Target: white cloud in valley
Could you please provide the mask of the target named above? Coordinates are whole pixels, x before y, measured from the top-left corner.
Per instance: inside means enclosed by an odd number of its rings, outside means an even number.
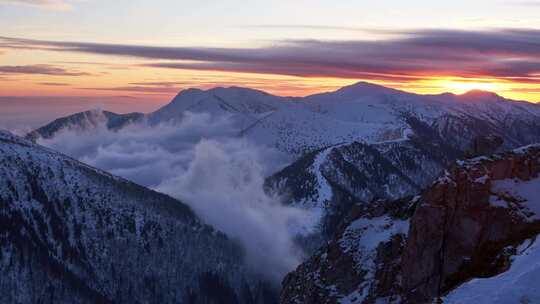
[[[173,196],[190,205],[202,219],[241,243],[246,251],[247,261],[251,267],[276,282],[300,263],[303,254],[293,242],[293,231],[313,228],[313,219],[306,211],[281,205],[279,198],[269,195],[263,190],[264,178],[281,163],[279,154],[271,149],[259,146],[237,136],[238,131],[227,117],[216,118],[206,114],[187,113],[180,123],[152,125],[145,123],[133,124],[116,132],[107,130],[105,124],[89,131],[64,130],[50,140],[40,140],[39,143],[74,157],[84,162]]]

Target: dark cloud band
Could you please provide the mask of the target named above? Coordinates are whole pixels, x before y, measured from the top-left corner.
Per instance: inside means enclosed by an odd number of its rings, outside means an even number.
[[[83,72],[75,71],[70,71],[60,67],[50,65],[42,64],[38,64],[36,65],[8,66],[0,66],[0,74],[10,75],[13,74],[35,74],[39,75],[60,76],[90,76],[91,74]]]
[[[517,78],[524,82],[537,82],[540,74],[540,30],[532,29],[511,30],[502,29],[489,31],[430,30],[403,32],[398,36],[382,40],[330,41],[308,40],[280,41],[271,46],[250,48],[165,47],[74,42],[46,41],[4,37],[0,39],[0,47],[11,48],[43,49],[52,51],[75,52],[128,57],[160,61],[144,64],[146,66],[164,68],[243,72],[315,77],[358,78],[384,80],[405,81],[438,76],[475,77],[488,77],[512,81]]]

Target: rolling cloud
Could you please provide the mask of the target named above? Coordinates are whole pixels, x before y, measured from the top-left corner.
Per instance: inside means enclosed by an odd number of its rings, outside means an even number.
[[[301,262],[302,255],[292,239],[296,232],[312,228],[317,221],[309,213],[299,209],[281,205],[279,198],[266,194],[263,189],[264,179],[272,163],[279,164],[279,158],[272,149],[255,145],[237,135],[239,131],[228,117],[216,118],[206,113],[202,114],[187,113],[178,124],[164,124],[152,126],[144,123],[130,125],[116,132],[107,129],[101,111],[95,110],[96,120],[104,123],[89,131],[65,129],[53,138],[39,141],[42,145],[50,147],[87,163],[175,197],[189,205],[202,219],[241,243],[245,250],[248,265],[277,283]]]
[[[150,60],[159,60],[159,62],[150,62],[142,65],[161,68],[243,72],[311,77],[361,78],[366,79],[405,81],[437,76],[480,77],[489,77],[511,80],[517,79],[526,82],[540,82],[540,30],[532,29],[503,29],[488,31],[439,30],[428,30],[393,32],[392,38],[380,40],[334,41],[304,40],[281,41],[269,46],[254,48],[165,47],[73,42],[47,41],[4,37],[0,39],[0,48],[34,48],[65,52],[75,52],[128,57]]]

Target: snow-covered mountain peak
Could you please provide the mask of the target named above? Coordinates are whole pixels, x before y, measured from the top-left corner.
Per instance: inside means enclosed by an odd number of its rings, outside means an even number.
[[[493,92],[482,90],[477,89],[473,89],[465,93],[458,95],[459,97],[468,99],[479,100],[483,101],[484,100],[500,100],[504,98]]]
[[[259,115],[269,113],[274,111],[289,104],[290,98],[275,96],[262,91],[247,88],[237,87],[217,87],[208,90],[192,89],[183,90],[167,105],[153,113],[149,114],[150,121],[158,123],[164,121],[180,119],[185,112],[207,113],[213,116],[222,115],[236,115],[242,122],[239,124],[245,127],[253,123],[260,118]]]
[[[181,90],[173,100],[177,98],[187,96],[191,96],[205,92],[204,90],[197,88],[189,88]]]
[[[227,94],[245,95],[258,96],[256,95],[272,96],[272,95],[264,91],[245,87],[235,86],[229,86],[227,87],[217,87],[209,89],[206,91],[209,92],[219,95],[224,94],[229,95]]]
[[[211,94],[222,102],[226,102],[227,103],[238,111],[245,113],[261,113],[273,111],[287,105],[286,102],[290,101],[288,98],[284,97],[275,96],[260,90],[248,88],[232,86],[233,87],[219,87],[208,90],[207,92]]]
[[[164,107],[168,108],[185,107],[197,102],[199,100],[208,96],[207,92],[203,90],[195,88],[189,88],[179,92],[172,100],[172,101]]]
[[[207,100],[220,105],[228,111],[236,112],[258,113],[271,111],[281,107],[287,98],[275,96],[259,90],[248,88],[232,86],[233,87],[217,87],[206,90],[192,88],[181,91],[172,101],[167,107],[177,107],[185,109],[195,106],[203,100]]]
[[[379,85],[367,82],[362,81],[339,89],[334,93],[346,94],[367,95],[392,94],[401,93],[405,93],[405,92],[398,90]]]
[[[371,98],[385,96],[407,95],[408,93],[394,89],[370,83],[366,82],[360,82],[343,87],[335,91],[316,94],[305,97],[305,100],[316,103],[319,102],[324,102],[334,103],[348,101],[356,101],[361,100],[365,101],[367,98]]]

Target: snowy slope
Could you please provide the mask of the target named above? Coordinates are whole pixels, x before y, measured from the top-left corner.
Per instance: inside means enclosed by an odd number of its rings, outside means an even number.
[[[383,137],[381,125],[377,123],[353,122],[338,120],[318,112],[312,110],[305,104],[293,104],[276,111],[262,119],[248,129],[241,132],[244,136],[258,143],[273,147],[290,155],[293,159],[301,156],[308,152],[337,144],[359,140],[375,141],[379,138]]]
[[[268,144],[295,155],[300,155],[304,152],[346,142],[361,141],[370,143],[385,142],[404,138],[409,132],[420,124],[436,133],[455,147],[463,150],[467,148],[472,139],[480,135],[492,134],[502,137],[506,143],[506,148],[512,148],[540,140],[540,105],[508,100],[489,92],[472,92],[461,95],[446,94],[436,95],[422,95],[407,93],[367,83],[358,83],[333,92],[313,95],[298,100],[294,107],[283,107],[246,132],[246,136],[256,140],[262,138]]]
[[[446,94],[436,95],[421,95],[404,92],[366,83],[359,83],[333,92],[318,94],[299,99],[295,107],[283,107],[246,132],[246,136],[256,140],[263,137],[265,143],[276,147],[295,156],[302,155],[306,150],[310,151],[345,142],[361,141],[371,143],[402,139],[419,123],[446,139],[455,147],[463,150],[467,148],[472,139],[480,135],[492,134],[502,137],[506,143],[506,148],[512,148],[540,140],[540,105],[508,100],[494,94],[485,92],[472,92],[461,95]]]
[[[495,277],[483,279],[474,279],[464,284],[451,292],[444,299],[444,304],[460,304],[464,303],[487,304],[528,303],[536,303],[540,302],[540,286],[538,283],[540,279],[540,244],[536,241],[528,240],[518,248],[518,254],[512,258],[512,264],[509,270]]]
[[[415,194],[435,180],[445,168],[453,162],[459,154],[453,154],[452,149],[443,144],[440,139],[422,137],[415,135],[405,139],[375,144],[357,143],[343,144],[327,148],[308,154],[267,179],[268,190],[284,194],[284,203],[309,210],[320,219],[321,230],[332,235],[339,221],[354,203],[363,202],[368,205],[373,199],[396,199]]]
[[[465,283],[449,293],[444,299],[444,303],[453,304],[463,303],[490,304],[521,303],[535,303],[540,301],[540,286],[537,282],[540,278],[540,247],[536,238],[527,241],[517,248],[517,252],[512,258],[511,266],[507,271],[490,278],[478,278]],[[525,181],[517,179],[499,180],[492,182],[491,189],[493,194],[490,198],[490,203],[495,207],[507,209],[516,209],[518,216],[532,222],[540,220],[540,178]]]
[[[521,181],[517,179],[506,179],[493,182],[492,187],[493,194],[490,201],[495,206],[506,208],[511,208],[513,204],[514,206],[516,201],[523,204],[521,209],[522,215],[532,221],[540,220],[540,178],[527,181]]]
[[[170,197],[147,189],[84,164],[65,156],[4,132],[0,132],[0,273],[0,303],[110,303],[191,302],[202,303],[213,300],[243,303],[254,303],[264,285],[244,269],[242,250],[222,234],[202,223],[186,205]]]
[[[245,88],[234,87],[224,88],[220,87],[208,90],[190,89],[182,91],[167,105],[148,115],[148,120],[152,123],[161,123],[170,121],[181,120],[185,112],[201,113],[205,113],[209,114],[213,117],[227,116],[234,120],[240,130],[248,128],[260,119],[282,107],[287,105],[288,98],[274,96],[261,91]]]
[[[254,139],[261,138],[268,144],[275,140],[277,148],[293,153],[312,151],[268,179],[269,187],[277,192],[287,194],[286,203],[313,210],[314,215],[320,215],[325,226],[338,223],[325,217],[337,217],[353,203],[360,201],[368,202],[377,198],[394,199],[418,193],[421,189],[431,184],[448,165],[468,154],[474,141],[487,135],[499,137],[503,142],[500,150],[540,141],[540,105],[507,100],[492,93],[474,91],[463,95],[444,94],[423,96],[399,91],[365,83],[359,83],[340,90],[306,97],[294,113],[288,108],[277,111],[251,130]],[[275,117],[290,115],[279,120]]]
[[[350,223],[341,237],[338,241],[343,253],[349,255],[354,259],[355,272],[363,274],[363,281],[353,293],[338,296],[340,304],[357,303],[362,303],[376,288],[377,281],[376,274],[377,270],[378,254],[377,250],[380,245],[390,241],[394,238],[405,236],[408,232],[408,227],[409,223],[408,219],[396,219],[387,215],[374,218],[359,218]]]

